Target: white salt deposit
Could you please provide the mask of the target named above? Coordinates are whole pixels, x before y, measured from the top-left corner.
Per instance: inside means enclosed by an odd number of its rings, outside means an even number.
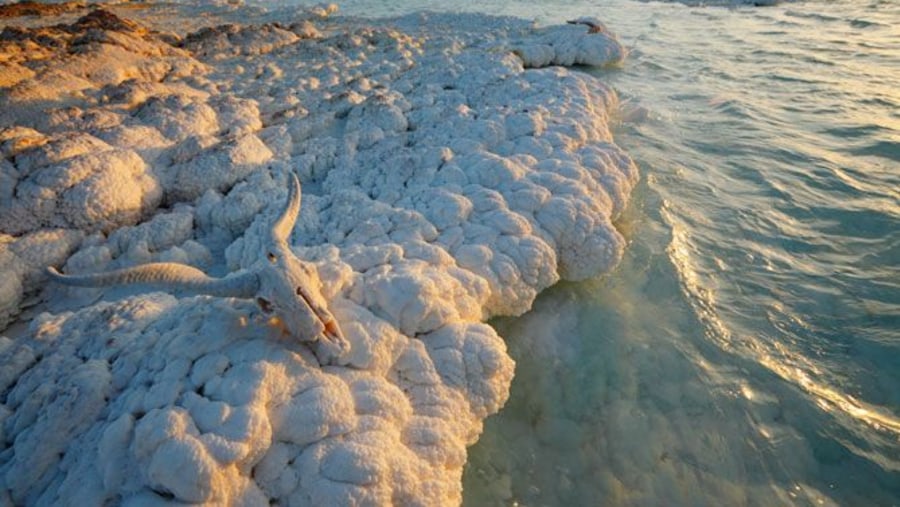
[[[617,97],[595,78],[552,65],[618,64],[626,53],[612,35],[588,22],[540,29],[522,20],[471,15],[413,15],[380,25],[327,18],[333,8],[298,13],[296,24],[211,27],[176,41],[99,10],[70,25],[35,29],[7,28],[0,37],[6,71],[0,97],[3,160],[0,164],[0,328],[29,306],[34,317],[22,337],[0,339],[1,502],[8,504],[84,505],[192,502],[239,505],[452,504],[461,502],[460,479],[468,445],[477,441],[484,419],[505,403],[514,369],[503,342],[484,319],[527,312],[536,294],[561,278],[584,279],[613,268],[625,243],[610,221],[621,211],[638,176],[632,161],[614,145],[606,123]],[[257,264],[269,222],[286,196],[286,170],[299,175],[305,195],[291,245],[298,257],[316,263],[325,296],[352,348],[321,366],[307,344],[281,337],[249,300],[110,289],[95,303],[96,290],[48,285],[40,270],[50,264],[78,274],[156,261],[181,261],[221,275]]]

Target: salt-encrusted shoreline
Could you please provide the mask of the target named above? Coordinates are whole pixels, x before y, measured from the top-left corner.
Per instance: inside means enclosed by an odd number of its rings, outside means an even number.
[[[503,407],[514,365],[486,318],[525,313],[538,293],[561,278],[585,279],[613,268],[625,243],[610,221],[623,209],[638,175],[632,161],[614,145],[606,123],[617,98],[598,79],[554,65],[619,63],[625,56],[620,44],[593,21],[541,29],[524,20],[468,15],[418,14],[380,23],[334,19],[321,7],[276,24],[215,27],[182,37],[160,34],[100,10],[71,24],[39,29],[7,28],[0,39],[0,271],[0,328],[22,317],[31,322],[23,337],[0,338],[1,483],[3,503],[68,505],[137,504],[178,501],[258,505],[272,500],[285,505],[387,504],[436,505],[459,503],[466,448],[477,440],[484,418]],[[307,346],[277,335],[248,300],[114,290],[103,292],[49,286],[41,270],[46,264],[81,273],[162,260],[184,262],[221,274],[247,268],[259,259],[261,239],[285,196],[287,171],[300,176],[304,199],[292,242],[299,257],[316,262],[331,306],[353,348],[333,364],[320,366]]]

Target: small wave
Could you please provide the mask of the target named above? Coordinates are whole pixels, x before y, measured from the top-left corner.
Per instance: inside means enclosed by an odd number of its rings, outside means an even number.
[[[674,73],[674,69],[673,69],[661,64],[658,62],[647,59],[643,59],[632,63],[634,65],[639,65],[644,67],[648,69],[654,73],[658,72],[663,75]]]
[[[787,75],[779,73],[766,73],[762,77],[776,81],[792,83],[815,84],[821,84],[821,81],[816,79],[812,79],[812,76],[806,77],[802,77],[798,75]]]
[[[869,97],[859,100],[860,105],[861,104],[879,107],[896,108],[900,108],[900,105],[896,101],[889,97]]]
[[[874,156],[888,159],[893,161],[900,162],[900,142],[892,141],[879,141],[850,151],[851,153],[858,156]]]
[[[791,52],[775,49],[756,49],[750,52],[753,56],[767,59],[771,59],[777,62],[782,62],[785,60],[795,60],[806,63],[831,67],[836,65],[834,61],[826,60],[815,55],[796,51]],[[822,50],[816,47],[816,51],[822,51]],[[840,50],[839,54],[845,53]],[[797,48],[802,50],[804,48]]]
[[[895,48],[891,45],[881,44],[876,41],[860,41],[856,44],[861,48],[867,49],[884,50],[891,50]]]
[[[851,27],[858,28],[881,27],[889,26],[879,22],[871,21],[860,19],[853,19],[848,21]]]
[[[841,18],[827,15],[821,13],[809,12],[804,12],[793,10],[786,10],[785,15],[789,17],[793,17],[801,19],[808,19],[820,22],[836,22],[841,21]]]
[[[869,138],[888,131],[880,125],[870,124],[865,125],[851,126],[838,126],[824,129],[820,131],[823,134],[830,135],[844,139],[851,138]]]
[[[896,229],[897,217],[888,210],[873,209],[864,202],[851,201],[840,207],[834,206],[811,206],[810,211],[819,221],[818,227],[822,233],[843,240],[852,239],[879,240],[893,234]]]
[[[729,115],[735,117],[749,119],[754,119],[757,117],[749,106],[749,105],[738,99],[732,98],[717,97],[710,100],[710,104],[715,110]]]

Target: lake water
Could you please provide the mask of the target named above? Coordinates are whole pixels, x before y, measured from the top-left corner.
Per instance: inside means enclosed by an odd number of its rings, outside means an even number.
[[[594,72],[618,91],[623,102],[616,139],[639,163],[643,179],[619,225],[631,242],[625,260],[614,273],[588,283],[559,285],[542,295],[529,315],[494,321],[518,363],[511,397],[503,412],[487,421],[482,439],[471,450],[464,481],[466,505],[900,505],[900,2],[860,0],[798,2],[763,8],[692,7],[671,3],[642,3],[625,0],[538,2],[483,0],[476,2],[342,2],[342,13],[376,16],[447,8],[535,18],[544,25],[583,15],[600,17],[632,49],[624,67]]]

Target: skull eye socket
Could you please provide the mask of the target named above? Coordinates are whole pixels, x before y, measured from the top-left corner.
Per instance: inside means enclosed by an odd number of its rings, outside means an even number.
[[[269,262],[274,264],[276,261],[277,260],[275,254],[271,252],[268,252],[267,255]]]
[[[257,297],[256,301],[259,306],[263,312],[267,314],[272,313],[273,310],[270,302],[262,297]]]

